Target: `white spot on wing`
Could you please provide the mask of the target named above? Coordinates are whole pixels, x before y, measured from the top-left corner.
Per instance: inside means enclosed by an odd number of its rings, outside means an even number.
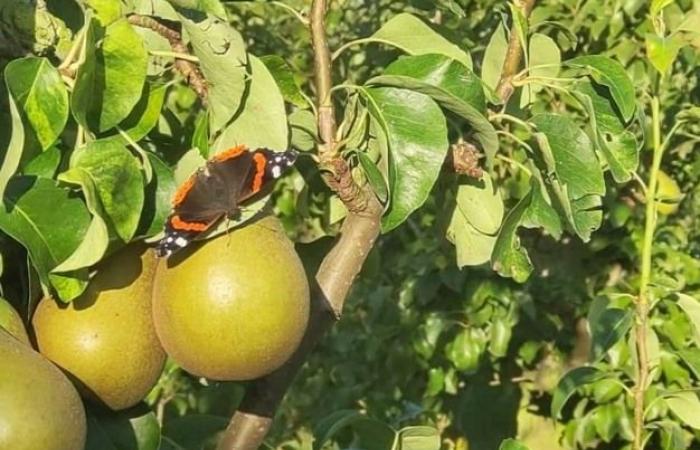
[[[277,178],[281,176],[282,171],[280,166],[278,165],[274,165],[271,170],[272,176],[273,178]]]
[[[175,243],[177,246],[184,247],[188,244],[188,240],[182,237],[178,237],[175,239]]]

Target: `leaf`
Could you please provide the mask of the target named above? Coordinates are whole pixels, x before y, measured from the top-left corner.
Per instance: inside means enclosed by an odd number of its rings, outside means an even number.
[[[695,298],[683,293],[676,293],[677,301],[678,306],[684,311],[692,325],[693,329],[693,338],[697,346],[700,346],[700,303]]]
[[[224,19],[226,18],[226,10],[219,0],[168,0],[168,2],[177,7],[199,11],[211,14],[217,17]]]
[[[523,443],[517,440],[513,439],[505,439],[501,444],[499,448],[499,450],[529,450],[529,447],[528,447]]]
[[[134,141],[138,141],[145,137],[157,124],[160,116],[167,89],[167,85],[156,85],[149,83],[145,83],[142,95],[139,101],[130,113],[118,126]]]
[[[261,62],[265,65],[275,80],[285,100],[290,103],[300,108],[308,108],[309,106],[302,93],[301,89],[295,80],[293,71],[284,59],[276,55],[267,55],[260,58]]]
[[[392,447],[396,433],[389,427],[383,423],[372,419],[354,410],[341,410],[333,413],[320,421],[314,430],[314,434],[313,450],[319,450],[337,434],[341,430],[347,427],[351,427],[360,434],[365,445],[358,447],[370,450],[384,450]]]
[[[88,429],[85,450],[159,450],[161,439],[160,428],[155,414],[144,407],[138,407],[114,413],[108,414],[89,412],[87,419]]]
[[[541,227],[554,238],[558,240],[563,232],[563,226],[559,215],[552,205],[551,200],[539,171],[534,171],[530,182],[531,188],[530,194],[531,200],[529,205],[523,216],[521,225],[527,228],[534,228]]]
[[[208,98],[210,118],[209,122],[211,134],[215,134],[227,124],[239,108],[246,88],[246,84],[248,59],[242,35],[227,23],[211,16],[205,16],[182,10],[178,12],[184,29],[189,36],[194,55],[198,57],[200,61],[199,66],[207,82],[209,89]]]
[[[700,429],[700,401],[695,392],[689,392],[677,392],[670,395],[665,399],[669,408],[684,424],[694,429]]]
[[[122,14],[120,2],[119,0],[85,0],[86,5],[94,11],[96,16],[103,25],[107,25],[118,19]]]
[[[535,134],[547,171],[547,176],[550,180],[550,185],[571,226],[584,241],[588,240],[592,231],[598,228],[602,219],[600,208],[600,196],[605,193],[603,174],[588,136],[568,117],[549,113],[535,115],[531,120],[538,130]]]
[[[520,6],[509,2],[508,5],[510,9],[513,25],[518,38],[525,62],[525,65],[529,67],[529,55],[527,45],[527,37],[529,34],[529,30],[528,21],[523,12]]]
[[[53,178],[61,161],[61,151],[56,147],[51,147],[35,157],[23,166],[22,173],[24,175],[31,175],[46,178]]]
[[[363,152],[358,152],[357,155],[363,171],[373,191],[381,203],[386,204],[388,197],[388,193],[387,182],[382,174],[373,161]]]
[[[529,48],[529,77],[545,77],[550,78],[557,77],[560,69],[561,55],[559,48],[553,39],[543,34],[535,33],[530,37]],[[534,101],[534,95],[543,89],[542,85],[536,82],[526,84],[521,91],[520,106],[522,108]]]
[[[103,30],[94,20],[86,33],[86,46],[85,61],[78,70],[75,87],[71,99],[71,108],[76,119],[83,126],[94,131],[101,132],[111,129],[127,117],[139,100],[146,77],[148,56],[142,40],[126,19],[118,19]]]
[[[31,126],[43,151],[55,143],[66,124],[68,117],[68,95],[63,82],[58,72],[46,58],[32,57],[28,57],[13,60],[5,66],[5,82],[14,99],[17,106],[22,112]]]
[[[80,186],[85,197],[87,207],[92,216],[92,220],[80,245],[67,259],[53,269],[52,272],[66,272],[92,266],[102,259],[108,247],[109,241],[109,229],[103,218],[104,212],[97,193],[97,188],[90,173],[80,168],[73,168],[59,175],[59,181]]]
[[[651,16],[655,16],[660,14],[664,8],[674,3],[674,0],[652,0],[650,8],[650,14]]]
[[[177,186],[175,182],[173,171],[161,160],[154,154],[149,153],[148,157],[153,168],[154,176],[146,187],[143,211],[141,215],[137,235],[138,236],[152,237],[162,231],[166,220],[171,210],[171,201]]]
[[[589,311],[588,319],[592,340],[590,355],[591,362],[596,362],[601,359],[610,348],[624,337],[630,329],[633,323],[634,316],[631,310],[624,310],[612,307],[604,306],[600,308],[591,307]],[[605,298],[599,297],[594,301],[605,302],[609,301]]]
[[[480,180],[468,180],[459,185],[456,199],[457,205],[461,212],[470,224],[478,231],[484,234],[495,235],[498,231],[501,225],[504,214],[504,206],[500,193],[493,183],[489,174],[485,172]]]
[[[68,190],[60,188],[51,180],[25,176],[19,176],[12,179],[7,188],[4,208],[0,208],[0,229],[26,248],[30,258],[44,286],[54,285],[57,289],[60,299],[69,300],[84,287],[84,280],[75,278],[73,274],[49,277],[50,271],[74,252],[81,242],[88,228],[90,221],[90,214],[82,201],[74,196],[70,195]]]
[[[198,149],[201,155],[205,159],[209,157],[209,137],[208,128],[209,130],[208,117],[206,114],[200,113],[195,120],[195,127],[192,135],[191,146]]]
[[[489,261],[496,243],[496,237],[486,234],[480,232],[473,227],[458,207],[455,207],[447,232],[447,239],[455,245],[456,250],[457,266],[460,268],[467,266],[473,266],[483,264]]]
[[[288,142],[288,130],[284,100],[282,95],[273,77],[263,63],[257,58],[250,55],[251,85],[241,112],[224,130],[213,146],[214,154],[239,144],[243,144],[251,148],[265,147],[277,150],[283,150],[287,148]]]
[[[398,433],[398,441],[394,448],[396,450],[439,450],[441,446],[440,434],[437,429],[427,426],[409,426],[401,429]]]
[[[144,202],[144,180],[138,160],[121,144],[112,140],[106,141],[92,141],[78,152],[74,154],[71,169],[79,168],[87,172],[94,183],[101,205],[119,237],[125,242],[129,242],[136,232]]]
[[[696,379],[700,379],[700,349],[696,347],[681,349],[676,352],[683,360],[686,364],[692,371]]]
[[[677,56],[679,51],[683,45],[681,41],[676,36],[662,37],[652,33],[645,34],[645,41],[647,57],[651,63],[662,76],[666,75],[671,67]]]
[[[506,56],[507,47],[508,45],[506,31],[502,22],[498,26],[494,31],[485,50],[484,57],[482,62],[481,77],[483,83],[492,90],[495,90],[500,79],[501,73]]]
[[[608,87],[625,121],[629,121],[634,113],[635,109],[635,90],[631,80],[625,71],[624,67],[617,61],[602,55],[588,55],[574,58],[565,62],[567,65],[586,68],[590,71],[595,81]]]
[[[303,151],[311,151],[315,147],[317,132],[317,124],[314,114],[308,110],[296,110],[289,115],[289,124],[291,131],[291,147]]]
[[[555,419],[559,417],[560,412],[568,400],[578,388],[603,378],[604,374],[599,370],[593,367],[585,366],[581,366],[569,371],[560,379],[558,384],[553,393],[551,404],[551,417]]]
[[[498,139],[494,128],[484,115],[485,107],[485,101],[482,87],[480,81],[468,68],[456,61],[440,55],[429,54],[425,55],[401,58],[386,69],[383,75],[370,79],[367,84],[381,85],[409,89],[429,96],[446,108],[459,115],[469,122],[474,131],[477,140],[481,143],[490,164],[498,148]]]
[[[413,15],[406,13],[402,13],[395,16],[388,21],[368,39],[394,46],[411,55],[418,55],[430,53],[435,53],[444,55],[454,59],[471,69],[472,65],[471,56],[456,45],[450,42]]]
[[[531,200],[531,195],[528,195],[521,199],[511,211],[507,214],[499,233],[491,257],[491,264],[494,270],[502,276],[512,278],[516,281],[521,283],[526,281],[532,271],[532,264],[525,248],[521,247],[520,239],[517,234],[517,230],[521,223],[524,215],[527,210]]]
[[[160,450],[171,450],[194,449],[212,448],[216,445],[217,435],[225,429],[228,423],[226,418],[212,415],[202,414],[190,414],[169,420],[165,424],[163,430],[163,444]]]
[[[19,112],[12,95],[8,93],[8,99],[11,121],[11,132],[9,142],[0,162],[0,199],[2,199],[8,184],[19,166],[22,156],[25,138],[24,127]]]
[[[426,200],[437,178],[448,148],[447,128],[444,116],[435,102],[428,96],[408,90],[392,88],[373,88],[365,90],[370,102],[370,113],[378,119],[387,135],[391,157],[389,162],[390,172],[394,174],[390,179],[390,207],[382,219],[382,232],[388,232],[406,220],[409,215],[420,207]],[[432,124],[427,129],[421,124]]]
[[[573,93],[582,103],[588,113],[597,146],[601,151],[607,162],[614,179],[620,184],[630,180],[639,163],[639,151],[635,135],[624,128],[624,123],[612,103],[605,95],[602,88],[597,89],[590,81],[580,81],[575,86]]]

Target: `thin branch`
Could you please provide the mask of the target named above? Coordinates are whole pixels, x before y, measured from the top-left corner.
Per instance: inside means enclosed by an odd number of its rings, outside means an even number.
[[[506,103],[514,91],[512,80],[519,70],[522,58],[522,50],[520,41],[515,23],[511,27],[508,45],[504,62],[502,67],[500,79],[496,89],[496,93],[503,103]],[[535,0],[516,0],[515,4],[522,11],[524,18],[528,18],[535,4]]]
[[[326,182],[345,203],[349,212],[342,226],[339,239],[323,260],[312,283],[311,315],[304,338],[293,356],[281,368],[267,376],[252,382],[248,387],[242,403],[232,418],[218,446],[218,450],[255,450],[260,447],[271,425],[275,412],[299,370],[316,344],[341,315],[344,303],[356,276],[360,271],[380,231],[380,220],[383,209],[372,193],[356,185],[352,178],[348,164],[337,152],[335,113],[331,97],[332,83],[330,54],[327,44],[324,22],[326,10],[326,0],[314,0],[311,7],[310,24],[314,54],[314,69],[317,99],[317,118],[320,141],[318,148],[319,164]]]
[[[196,63],[192,61],[193,56],[191,56],[188,48],[182,40],[180,32],[169,27],[152,17],[136,14],[132,14],[128,16],[128,22],[133,25],[150,29],[167,39],[173,51],[174,62],[174,66],[184,77],[186,81],[198,95],[204,104],[207,101],[208,91],[207,83],[199,68]]]

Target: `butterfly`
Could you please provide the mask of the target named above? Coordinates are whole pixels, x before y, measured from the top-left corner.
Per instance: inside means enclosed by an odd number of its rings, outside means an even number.
[[[278,152],[265,148],[251,150],[240,144],[214,156],[193,174],[176,190],[172,202],[172,211],[165,223],[165,236],[157,243],[156,254],[160,257],[167,257],[187,246],[197,236],[210,230],[223,219],[238,220],[241,206],[269,191],[274,181],[282,176],[296,162],[297,152],[293,150]]]

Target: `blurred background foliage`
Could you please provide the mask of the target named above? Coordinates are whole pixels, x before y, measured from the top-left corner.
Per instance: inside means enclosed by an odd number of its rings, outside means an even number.
[[[378,448],[381,423],[398,430],[413,426],[437,427],[445,449],[496,450],[505,438],[517,437],[534,450],[570,448],[626,449],[631,439],[631,402],[622,385],[635,367],[629,340],[619,339],[597,367],[616,376],[618,381],[605,378],[585,385],[567,405],[558,421],[550,418],[551,398],[563,373],[586,363],[592,340],[585,321],[596,298],[605,293],[635,293],[644,217],[643,196],[635,183],[616,185],[607,173],[602,225],[586,244],[572,235],[556,239],[536,229],[520,231],[535,270],[525,284],[501,277],[487,266],[456,268],[454,247],[445,238],[454,200],[456,177],[444,171],[425,205],[390,234],[382,236],[370,255],[346,305],[344,316],[312,355],[284,401],[267,442],[270,448],[305,449],[320,445],[330,448]],[[538,0],[530,18],[530,30],[552,37],[565,60],[584,54],[602,54],[620,61],[633,81],[642,112],[649,92],[658,90],[666,129],[672,128],[681,109],[700,103],[698,38],[680,49],[669,76],[663,78],[645,58],[645,35],[654,29],[646,1],[639,0]],[[483,0],[333,0],[327,21],[330,48],[335,49],[352,40],[369,36],[395,15],[410,12],[471,55],[475,73],[483,74],[484,53],[498,27],[510,29],[510,10],[507,2]],[[654,247],[655,288],[666,293],[698,291],[700,280],[700,127],[687,126],[672,139],[662,167],[673,202],[660,216]],[[648,420],[659,425],[648,448],[678,449],[699,448],[700,436],[692,420],[662,399],[661,393],[673,388],[692,389],[700,375],[698,360],[678,353],[688,347],[693,325],[679,307],[666,302],[653,311],[651,322],[657,345],[658,362],[648,394]],[[212,444],[212,433],[223,428],[243,394],[244,384],[207,382],[190,376],[170,364],[148,400],[164,424],[164,448],[198,448]],[[280,56],[292,69],[294,80],[305,92],[313,93],[311,52],[308,31],[289,10],[308,11],[309,1],[290,0],[282,2],[223,1],[233,27],[241,33],[251,54]],[[300,162],[299,174],[284,180],[275,191],[275,209],[293,238],[311,275],[328,249],[343,213],[328,194],[310,163]],[[0,0],[0,18],[6,25],[0,39],[0,64],[27,52],[61,61],[81,24],[69,1]],[[168,163],[174,165],[193,140],[201,120],[197,96],[153,57],[148,73],[171,78],[158,123],[146,144]],[[381,73],[400,53],[375,43],[350,47],[335,61],[335,83],[359,84]],[[520,119],[539,111],[567,112],[583,124],[582,111],[554,89],[543,89],[522,109],[515,95],[506,112]],[[518,168],[499,159],[491,173],[509,210],[526,194],[529,181]],[[18,246],[2,234],[4,297],[22,298],[26,284],[7,281],[31,278],[33,273],[7,264],[27,257]],[[680,0],[664,4],[663,18],[667,29],[699,27],[700,2]],[[300,148],[312,144],[302,125],[312,126],[301,108],[289,107],[293,144]],[[514,140],[501,139],[499,152],[516,160],[526,159]],[[645,179],[651,154],[643,147],[639,174]],[[19,22],[21,8],[31,8],[35,23]],[[452,144],[462,137],[464,124],[449,129]],[[378,422],[352,422],[357,411]],[[642,116],[638,136],[648,132],[649,122]],[[1,121],[9,122],[8,106],[3,102]],[[147,2],[126,2],[130,7],[149,6]],[[3,148],[9,136],[0,136]]]

